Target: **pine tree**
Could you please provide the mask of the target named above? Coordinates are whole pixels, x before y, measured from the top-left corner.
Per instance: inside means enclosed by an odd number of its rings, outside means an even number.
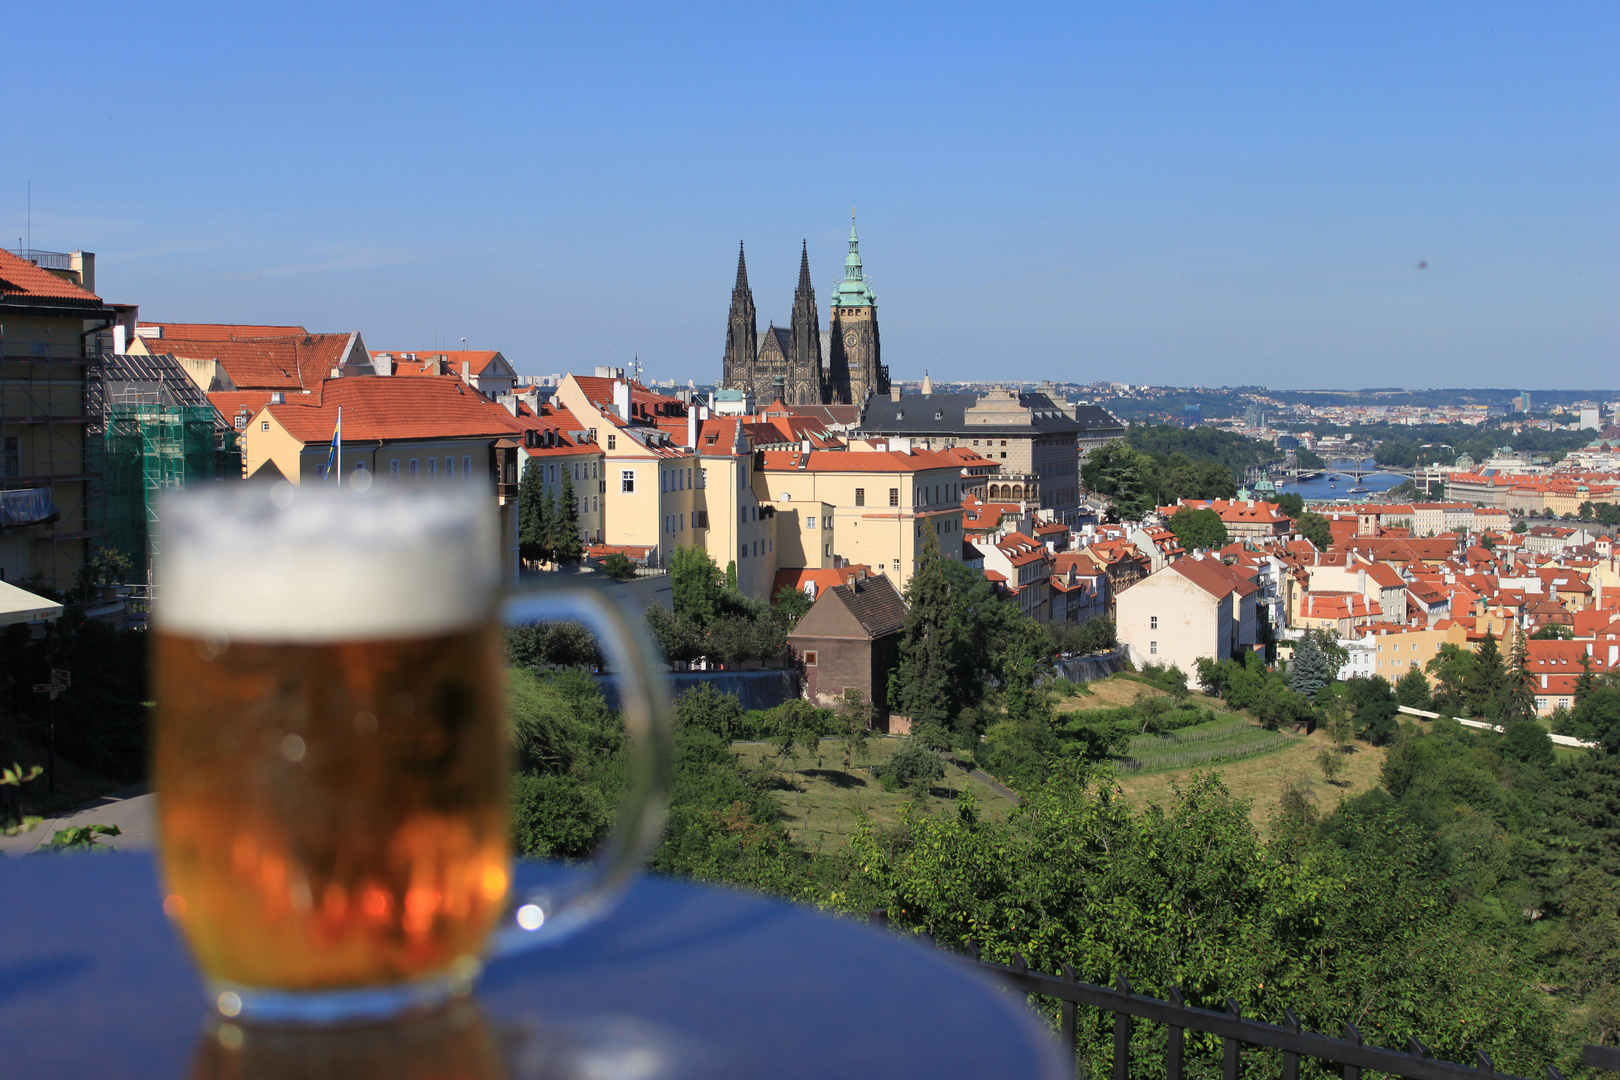
[[[1534,679],[1528,669],[1527,635],[1521,630],[1516,636],[1510,665],[1504,673],[1502,687],[1498,694],[1497,705],[1493,719],[1505,724],[1521,721],[1533,721],[1536,716],[1535,687]]]
[[[915,573],[906,587],[906,599],[909,605],[899,645],[899,662],[890,684],[890,705],[897,713],[910,718],[914,726],[926,724],[945,725],[955,710],[947,692],[953,681],[955,635],[951,623],[950,583],[943,566],[937,535],[931,523],[924,526],[924,547]]]
[[[543,549],[548,546],[545,532],[544,515],[545,490],[541,477],[543,470],[541,465],[531,459],[524,471],[519,486],[518,524],[520,558],[526,562],[538,562],[544,560]]]
[[[579,533],[579,508],[570,474],[565,470],[560,504],[553,513],[553,533],[554,559],[561,564],[577,564],[582,560],[583,554]]]
[[[1331,663],[1323,649],[1315,631],[1307,631],[1301,639],[1288,666],[1286,681],[1290,689],[1314,701],[1318,692],[1332,680]]]
[[[1495,636],[1487,631],[1484,639],[1475,654],[1475,664],[1464,687],[1466,706],[1471,715],[1491,717],[1497,706],[1499,696],[1506,683],[1506,670]]]
[[[555,559],[554,522],[558,507],[548,486],[544,491],[539,510],[536,526],[538,535],[541,539],[538,557],[540,561],[550,563]]]

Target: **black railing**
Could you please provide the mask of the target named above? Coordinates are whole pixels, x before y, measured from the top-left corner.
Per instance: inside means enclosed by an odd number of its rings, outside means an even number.
[[[1164,1073],[1168,1080],[1183,1080],[1186,1032],[1214,1035],[1222,1041],[1222,1079],[1238,1080],[1241,1048],[1248,1046],[1282,1051],[1282,1080],[1297,1080],[1301,1058],[1339,1067],[1344,1080],[1360,1080],[1363,1069],[1413,1080],[1521,1080],[1497,1071],[1489,1055],[1480,1050],[1473,1066],[1433,1058],[1415,1037],[1405,1052],[1363,1044],[1357,1027],[1347,1022],[1343,1039],[1303,1030],[1292,1011],[1285,1011],[1285,1024],[1275,1025],[1243,1017],[1236,1003],[1228,996],[1223,1013],[1188,1005],[1176,987],[1170,987],[1168,1000],[1136,994],[1122,975],[1111,988],[1080,981],[1068,964],[1060,977],[1031,970],[1020,954],[1012,966],[981,959],[977,947],[970,944],[963,960],[988,977],[1015,992],[1054,999],[1060,1003],[1060,1040],[1065,1053],[1079,1066],[1078,1007],[1084,1006],[1113,1014],[1112,1080],[1129,1080],[1133,1023],[1139,1018],[1167,1026]],[[1620,1072],[1620,1048],[1585,1046],[1582,1059],[1586,1066]],[[880,909],[869,913],[873,925],[888,926],[887,913]],[[1559,1070],[1548,1066],[1545,1080],[1563,1080]],[[919,938],[932,944],[927,934]]]

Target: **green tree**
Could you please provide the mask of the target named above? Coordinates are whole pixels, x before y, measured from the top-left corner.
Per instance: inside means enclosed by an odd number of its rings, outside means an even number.
[[[1079,625],[1075,651],[1082,653],[1108,652],[1117,647],[1116,628],[1112,621],[1102,616],[1094,616]]]
[[[772,601],[772,610],[791,628],[806,615],[813,605],[813,600],[803,590],[794,588],[790,585],[783,585],[777,592]]]
[[[676,699],[676,720],[679,725],[701,729],[711,732],[727,743],[736,738],[743,727],[744,712],[736,695],[717,691],[709,683],[700,683],[681,692]]]
[[[1346,766],[1343,751],[1336,747],[1324,747],[1318,752],[1317,761],[1325,781],[1331,785],[1337,786],[1337,779],[1342,773]]]
[[[835,722],[835,730],[844,751],[843,767],[846,771],[852,767],[853,760],[866,761],[869,756],[869,739],[872,725],[873,709],[859,688],[847,686],[840,701]]]
[[[1089,490],[1108,499],[1121,519],[1136,519],[1154,509],[1157,503],[1156,463],[1148,455],[1139,453],[1124,441],[1106,443],[1089,453],[1081,470],[1082,479]]]
[[[956,681],[955,667],[959,654],[958,627],[952,617],[951,588],[941,557],[937,535],[931,523],[924,525],[923,551],[905,592],[908,608],[898,647],[899,662],[890,681],[890,706],[895,712],[910,718],[913,725],[943,727],[963,704],[951,694]]]
[[[1277,504],[1281,513],[1291,518],[1297,518],[1304,510],[1304,499],[1298,492],[1286,492],[1278,495]]]
[[[1329,661],[1322,648],[1318,633],[1313,630],[1307,630],[1295,648],[1293,657],[1288,666],[1287,683],[1289,688],[1313,701],[1321,689],[1332,681],[1336,672],[1329,669]]]
[[[1432,703],[1428,680],[1424,675],[1421,667],[1413,664],[1397,682],[1395,687],[1397,704],[1428,711]]]
[[[603,562],[603,572],[615,580],[620,581],[632,580],[636,577],[637,571],[636,564],[621,553],[615,552],[609,554]]]
[[[1311,511],[1306,511],[1295,517],[1295,532],[1307,539],[1320,550],[1327,550],[1331,544],[1331,524],[1325,516]]]
[[[1494,719],[1500,703],[1500,697],[1507,684],[1507,670],[1501,655],[1496,637],[1488,629],[1484,638],[1475,653],[1475,664],[1464,687],[1466,707],[1469,711],[1470,716]]]
[[[581,561],[583,554],[580,532],[578,502],[569,472],[565,470],[559,503],[553,509],[553,528],[552,537],[553,557],[559,564],[574,565]]]
[[[535,563],[549,561],[551,552],[550,507],[550,496],[543,482],[543,467],[532,458],[524,471],[519,487],[519,549],[522,560]]]
[[[1511,661],[1503,674],[1503,684],[1498,696],[1493,719],[1500,723],[1511,725],[1516,722],[1533,722],[1536,716],[1535,680],[1528,668],[1528,652],[1526,635],[1521,631],[1515,637]]]
[[[688,619],[700,629],[706,628],[721,612],[725,588],[722,584],[718,567],[706,551],[694,544],[675,548],[670,557],[670,569],[672,601],[676,616]]]
[[[1474,652],[1449,643],[1440,644],[1436,656],[1426,664],[1427,673],[1434,677],[1432,700],[1433,710],[1449,716],[1461,715],[1467,711],[1469,687],[1473,682],[1478,661]]]
[[[890,791],[909,789],[920,794],[933,782],[942,779],[945,773],[943,761],[935,750],[914,736],[906,739],[888,762],[872,768],[884,789]]]
[[[1524,763],[1539,766],[1551,766],[1554,760],[1553,744],[1547,730],[1533,720],[1515,720],[1507,722],[1503,745],[1503,753]]]
[[[1169,518],[1168,527],[1177,537],[1183,547],[1189,551],[1196,549],[1215,549],[1225,545],[1228,538],[1226,526],[1217,513],[1209,508],[1196,509],[1183,506]]]

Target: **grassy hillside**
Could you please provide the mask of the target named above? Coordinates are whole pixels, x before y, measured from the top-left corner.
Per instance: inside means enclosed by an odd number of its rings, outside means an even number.
[[[877,826],[894,825],[912,796],[904,792],[885,792],[871,773],[869,766],[887,761],[901,745],[899,738],[873,738],[868,760],[844,770],[842,743],[824,739],[818,755],[780,764],[782,781],[774,793],[784,812],[784,823],[791,836],[813,852],[828,853],[845,844],[863,813]],[[932,811],[953,806],[958,791],[971,789],[983,813],[1001,819],[1013,804],[995,789],[969,776],[963,768],[947,763],[945,778],[932,786],[922,804]],[[737,743],[732,746],[746,765],[778,768],[776,751],[769,743]]]

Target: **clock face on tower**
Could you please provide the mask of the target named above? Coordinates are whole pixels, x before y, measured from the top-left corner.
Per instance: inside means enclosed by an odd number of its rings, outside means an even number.
[[[847,348],[854,349],[858,341],[858,336],[855,331],[851,330],[845,333],[844,340]]]

